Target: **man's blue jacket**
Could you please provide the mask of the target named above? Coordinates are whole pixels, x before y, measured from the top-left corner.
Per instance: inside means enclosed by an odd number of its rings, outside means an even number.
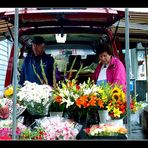
[[[40,56],[34,56],[34,54],[32,53],[27,55],[25,59],[24,60],[22,67],[19,83],[20,85],[24,85],[22,84],[27,80],[31,82],[36,82],[37,84],[41,84],[40,80],[39,79],[35,73],[33,68],[33,64],[35,69],[35,70],[39,75],[42,80],[44,80],[43,77],[41,67],[41,59],[43,64],[44,69],[48,82],[49,85],[52,86],[53,86],[53,77],[54,61],[53,57],[50,56],[52,55],[49,55],[45,54],[45,52]],[[56,78],[59,79],[59,73],[56,73]]]

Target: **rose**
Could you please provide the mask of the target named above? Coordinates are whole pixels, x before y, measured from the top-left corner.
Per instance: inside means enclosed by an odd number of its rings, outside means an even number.
[[[7,119],[9,116],[9,107],[6,105],[0,108],[0,118],[5,119]]]

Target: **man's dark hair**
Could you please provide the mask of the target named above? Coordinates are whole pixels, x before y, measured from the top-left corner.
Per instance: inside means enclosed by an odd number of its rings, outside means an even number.
[[[109,55],[113,55],[113,50],[110,44],[108,43],[103,43],[105,44],[100,44],[96,49],[96,54],[99,55],[103,53],[103,52],[107,52]]]
[[[45,43],[45,41],[43,37],[39,36],[35,36],[32,41],[32,43],[36,44],[40,44]]]

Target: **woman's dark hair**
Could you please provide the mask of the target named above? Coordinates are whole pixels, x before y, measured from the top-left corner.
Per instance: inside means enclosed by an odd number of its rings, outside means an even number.
[[[96,54],[99,55],[103,53],[103,52],[107,52],[109,55],[113,55],[113,50],[110,44],[108,43],[103,43],[105,44],[101,44],[97,46],[96,50]]]

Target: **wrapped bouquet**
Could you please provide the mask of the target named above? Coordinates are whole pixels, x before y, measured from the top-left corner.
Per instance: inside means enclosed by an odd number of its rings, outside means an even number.
[[[28,130],[28,129],[22,133],[21,137],[27,137],[23,139],[30,140],[34,139],[47,140],[75,140],[77,135],[82,127],[82,126],[76,123],[58,116],[54,116],[50,117],[45,117],[41,119],[36,119],[36,123],[35,121],[36,126],[32,129],[34,130]]]
[[[20,102],[22,104],[27,107],[27,110],[33,115],[39,115],[43,116],[48,114],[49,107],[52,101],[53,100],[51,96],[52,96],[52,90],[51,86],[45,84],[41,85],[39,85],[36,83],[32,83],[28,81],[25,81],[24,86],[21,88],[20,89],[17,94],[18,99]]]
[[[6,101],[3,97],[1,100],[0,98],[0,118],[5,119],[7,119],[9,116],[9,107],[6,103]]]

